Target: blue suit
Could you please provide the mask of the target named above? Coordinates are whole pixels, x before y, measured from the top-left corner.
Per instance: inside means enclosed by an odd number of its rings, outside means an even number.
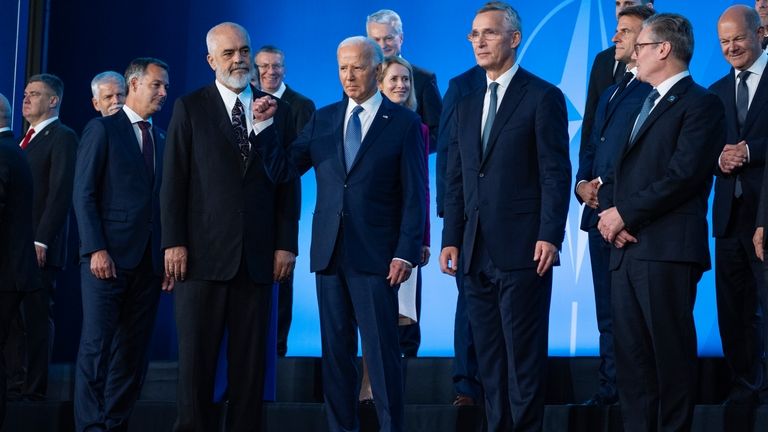
[[[359,325],[381,431],[402,431],[404,427],[404,409],[397,322],[398,311],[397,292],[386,279],[393,258],[400,258],[415,264],[419,262],[423,238],[426,192],[426,177],[421,122],[416,114],[384,98],[349,170],[345,169],[343,142],[344,122],[347,102],[343,101],[318,109],[290,149],[291,164],[285,164],[285,158],[267,154],[271,150],[280,150],[278,145],[260,149],[264,160],[282,162],[268,167],[273,179],[280,182],[314,167],[317,186],[317,199],[313,219],[310,270],[316,274],[322,340],[324,393],[331,431],[354,431],[360,429],[357,414],[357,329]],[[271,127],[261,134],[275,130]]]
[[[446,178],[445,217],[442,247],[458,247],[461,257],[457,277],[462,277],[478,357],[480,377],[484,388],[489,431],[540,430],[543,422],[544,404],[543,378],[545,374],[552,275],[551,269],[539,277],[533,255],[537,241],[546,241],[559,248],[563,240],[568,207],[571,171],[565,102],[561,90],[520,68],[512,78],[501,102],[484,153],[481,144],[481,126],[485,89],[473,93],[461,100],[457,106],[458,143],[450,148]]]
[[[625,143],[627,132],[633,126],[637,111],[650,91],[651,86],[634,78],[621,93],[612,98],[617,89],[617,85],[610,86],[600,97],[595,113],[595,118],[592,136],[580,149],[579,158],[579,167],[576,177],[576,189],[581,181],[590,181],[599,177],[604,180],[613,167],[614,161]],[[605,242],[597,228],[599,210],[584,205],[580,228],[589,233],[589,246],[598,329],[600,334],[599,344],[601,361],[599,372],[600,389],[598,395],[605,400],[611,400],[617,398],[616,385],[615,358],[613,346],[610,287],[610,274],[608,267],[611,245]],[[577,200],[583,204],[581,197],[576,193]]]
[[[74,192],[74,203],[80,235],[81,277],[83,309],[83,324],[76,369],[75,390],[75,417],[77,431],[83,431],[90,427],[121,430],[127,427],[127,421],[135,401],[138,397],[146,368],[145,352],[150,338],[159,299],[162,268],[160,245],[159,192],[162,175],[162,157],[165,139],[164,132],[153,126],[155,173],[147,169],[134,129],[124,110],[111,116],[93,119],[85,128],[78,153]],[[106,250],[114,262],[118,277],[105,280],[97,279],[90,271],[90,255],[98,250]]]
[[[485,86],[486,80],[486,72],[480,67],[476,65],[470,69],[451,79],[443,101],[443,109],[441,114],[437,148],[436,166],[437,184],[437,213],[440,218],[444,216],[445,174],[447,162],[448,150],[457,140],[457,128],[455,114],[457,103],[465,96]],[[453,376],[454,385],[457,395],[469,396],[478,402],[481,395],[481,388],[477,377],[478,373],[477,356],[466,305],[461,277],[456,277],[456,283],[458,292],[454,322],[454,351]]]

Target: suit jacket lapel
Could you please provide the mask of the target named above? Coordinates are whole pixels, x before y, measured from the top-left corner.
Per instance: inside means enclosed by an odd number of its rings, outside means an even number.
[[[353,170],[363,155],[377,139],[388,123],[392,114],[391,111],[391,103],[386,97],[382,96],[382,102],[378,110],[375,114],[374,118],[362,142],[348,173]]]
[[[119,130],[119,136],[127,138],[125,151],[128,156],[131,163],[136,171],[141,173],[141,177],[143,178],[150,184],[150,178],[145,165],[141,149],[141,145],[138,140],[132,124],[130,120],[123,110],[121,110],[116,114]]]
[[[732,68],[727,77],[727,81],[726,88],[728,89],[723,96],[724,105],[725,107],[726,123],[728,130],[727,137],[738,137],[739,135],[736,106],[735,103],[735,91],[736,85],[734,71]]]
[[[745,134],[755,122],[757,118],[765,108],[765,105],[768,100],[768,67],[766,67],[762,74],[754,96],[749,108],[742,132],[743,130],[742,137],[747,135]],[[734,81],[732,88],[736,88],[735,87],[735,80],[732,73],[729,78]],[[729,92],[729,95],[734,95],[736,92]],[[735,111],[735,101],[732,105]]]
[[[210,112],[210,117],[230,144],[231,151],[240,159],[239,149],[236,142],[234,130],[232,123],[231,117],[227,110],[215,84],[213,84],[206,89],[205,96],[209,101],[205,104]]]
[[[46,141],[48,136],[55,131],[59,124],[60,124],[60,120],[57,119],[42,129],[43,130],[36,131],[36,135],[29,142],[25,150],[26,152],[30,152],[34,150],[39,144]],[[19,142],[23,141],[23,135]]]
[[[337,166],[342,178],[347,176],[345,158],[343,144],[344,136],[345,120],[347,104],[347,100],[346,98],[337,103],[336,111],[334,115],[333,124],[339,125],[339,127],[335,128],[333,141],[336,145],[337,157],[338,162]]]
[[[662,98],[656,105],[636,134],[634,141],[630,142],[626,149],[625,154],[633,147],[635,143],[639,141],[642,136],[662,114],[678,101],[692,83],[692,78],[689,76],[684,78],[674,85]]]
[[[157,128],[153,127],[153,135],[155,147],[155,152],[154,159],[155,163],[154,182],[153,188],[157,192],[159,192],[163,170],[162,156],[164,151],[165,141],[166,137],[164,132]]]
[[[485,85],[466,98],[468,106],[465,112],[475,118],[464,122],[467,127],[459,128],[461,136],[469,137],[465,140],[470,144],[463,149],[462,158],[466,155],[467,159],[467,166],[479,167],[482,160],[482,137],[481,133],[483,104],[486,89]]]
[[[500,132],[519,105],[526,92],[526,87],[528,83],[528,73],[520,67],[510,82],[509,86],[506,90],[493,123],[488,141],[487,147],[483,155],[482,161],[485,161],[495,146]],[[482,113],[482,106],[480,111]]]

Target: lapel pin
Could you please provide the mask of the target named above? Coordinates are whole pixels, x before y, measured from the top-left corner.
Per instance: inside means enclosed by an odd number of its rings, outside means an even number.
[[[44,135],[44,136],[48,136],[50,132],[51,131],[46,131]]]
[[[387,119],[390,117],[387,115],[383,115],[381,116],[385,119]]]
[[[677,100],[677,96],[673,95],[671,95],[667,97],[667,101],[671,103],[673,103]]]

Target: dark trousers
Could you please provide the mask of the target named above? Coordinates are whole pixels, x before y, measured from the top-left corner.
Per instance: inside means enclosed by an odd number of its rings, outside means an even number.
[[[762,263],[754,256],[751,232],[743,232],[715,240],[716,289],[718,321],[724,356],[733,374],[733,382],[730,396],[735,398],[748,396],[759,388],[763,379],[762,361],[763,345],[763,328],[764,320],[760,313],[760,293],[765,291],[762,274]]]
[[[77,356],[74,395],[76,431],[127,431],[129,417],[141,390],[147,367],[146,353],[153,327],[160,295],[160,277],[152,272],[151,251],[147,250],[140,264],[134,269],[117,269],[117,277],[105,280],[98,279],[91,273],[89,261],[81,263],[81,279],[83,319],[80,343]]]
[[[690,263],[675,263],[637,260],[624,255],[621,265],[612,272],[612,298],[618,390],[625,432],[674,431],[690,431],[695,398],[697,371],[697,343],[693,315],[696,287],[702,273],[700,266]]]
[[[611,306],[611,275],[609,269],[609,262],[611,247],[603,238],[595,226],[589,230],[589,247],[591,267],[594,289],[597,324],[599,332],[599,348],[600,356],[599,379],[599,395],[605,398],[613,398],[617,396],[616,383],[616,373]]]
[[[177,419],[173,430],[177,432],[208,432],[218,430],[218,420],[215,414],[213,400],[215,376],[219,348],[225,328],[228,334],[227,355],[228,406],[227,415],[227,430],[234,432],[262,431],[262,401],[266,355],[267,332],[271,310],[272,284],[261,284],[253,282],[248,273],[247,265],[243,259],[236,276],[228,281],[187,280],[176,284],[174,291],[176,324],[178,329],[179,357],[179,378],[177,392]]]
[[[280,283],[278,291],[277,334],[277,356],[284,357],[287,353],[287,344],[288,336],[292,320],[293,294],[293,287],[294,277],[292,273],[285,281]]]
[[[540,431],[543,425],[544,405],[544,389],[548,341],[548,332],[552,279],[552,269],[542,277],[538,276],[535,267],[511,271],[502,271],[494,265],[481,241],[477,241],[469,273],[464,276],[465,295],[478,357],[479,372],[485,395],[488,432],[515,431]]]
[[[481,386],[478,380],[478,366],[477,355],[464,292],[463,276],[457,275],[455,279],[458,292],[454,324],[454,350],[453,379],[455,391],[458,395],[470,396],[478,403],[482,393]],[[458,268],[462,268],[461,263]]]
[[[43,400],[47,394],[48,368],[52,351],[55,328],[53,318],[53,306],[55,294],[56,276],[59,272],[58,268],[47,266],[40,271],[40,288],[25,295],[20,305],[18,316],[12,320],[11,324],[6,352],[8,356],[8,372],[10,379],[8,386],[9,394],[13,397],[21,397],[32,400]]]
[[[358,272],[345,265],[343,250],[343,240],[340,234],[332,264],[325,271],[317,273],[316,278],[322,345],[322,374],[326,408],[330,432],[359,431],[358,406],[357,333],[359,328],[381,432],[398,432],[404,429],[404,407],[400,352],[398,340],[398,310],[397,287],[391,287],[385,276]]]
[[[19,292],[11,292],[5,291],[0,293],[0,353],[4,353],[5,344],[8,336],[10,323],[18,313],[19,306],[25,293]],[[0,428],[1,428],[5,417],[6,407],[6,392],[4,391],[6,387],[6,366],[5,355],[0,355],[0,389],[3,389],[0,392]]]

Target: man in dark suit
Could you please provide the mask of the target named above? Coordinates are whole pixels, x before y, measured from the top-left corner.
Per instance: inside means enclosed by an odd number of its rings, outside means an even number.
[[[6,407],[6,364],[3,350],[6,342],[11,321],[18,313],[20,303],[24,295],[30,291],[39,288],[36,278],[35,259],[32,222],[33,208],[32,202],[33,190],[31,172],[22,151],[16,143],[10,128],[11,112],[10,105],[6,97],[0,93],[0,390],[0,428],[4,420]]]
[[[34,185],[33,221],[35,234],[34,242],[38,266],[41,270],[42,288],[24,297],[21,305],[23,328],[24,338],[26,361],[16,362],[26,366],[26,374],[22,388],[11,391],[20,391],[22,397],[31,400],[40,400],[44,398],[47,390],[48,366],[54,335],[53,306],[56,273],[63,268],[67,260],[67,246],[68,216],[71,206],[75,161],[78,139],[72,130],[60,122],[58,118],[63,96],[63,82],[51,73],[31,76],[24,93],[22,113],[30,126],[20,144],[26,155],[32,172]]]
[[[586,205],[583,209],[580,228],[589,234],[589,250],[595,298],[596,318],[600,335],[599,344],[600,352],[599,391],[586,401],[585,405],[610,405],[617,402],[615,362],[611,313],[610,274],[608,267],[611,245],[604,240],[597,228],[598,217],[597,212],[598,204],[597,193],[602,181],[612,168],[617,155],[624,145],[627,131],[633,124],[638,110],[651,89],[650,85],[641,82],[635,78],[637,72],[632,56],[636,39],[642,27],[643,20],[655,13],[652,9],[642,6],[632,6],[619,12],[617,30],[613,38],[615,44],[616,60],[627,67],[620,83],[609,87],[601,96],[598,104],[592,137],[579,151],[579,169],[576,176],[575,196],[579,202]]]
[[[215,72],[215,82],[178,99],[175,104],[166,142],[161,193],[162,247],[165,251],[165,272],[176,280],[175,311],[179,342],[178,412],[174,431],[215,431],[217,423],[212,398],[218,350],[224,330],[228,331],[228,423],[233,431],[261,430],[262,406],[267,338],[273,282],[283,280],[292,273],[297,251],[298,209],[293,184],[276,185],[272,182],[261,158],[248,142],[248,135],[266,128],[276,129],[280,143],[290,143],[295,135],[287,105],[249,86],[253,56],[247,31],[236,23],[221,23],[207,33],[208,63]],[[253,99],[274,101],[278,106],[276,117],[265,124],[253,122],[250,110]]]
[[[434,153],[437,148],[437,137],[442,107],[442,103],[439,90],[437,86],[435,74],[425,69],[416,66],[411,63],[413,68],[413,86],[412,90],[415,94],[417,105],[416,111],[423,123],[429,127],[430,133],[430,153]],[[368,16],[366,20],[366,26],[367,36],[375,41],[381,48],[385,57],[396,56],[401,56],[404,35],[402,22],[399,16],[394,10],[382,9]]]
[[[626,63],[617,59],[615,51],[616,46],[614,45],[597,54],[592,65],[587,90],[587,98],[583,115],[581,131],[581,148],[585,147],[591,138],[597,105],[600,97],[609,86],[619,83],[626,69]],[[625,8],[640,5],[652,8],[654,7],[654,0],[615,0],[615,11],[617,22],[619,17],[619,13]]]
[[[476,65],[461,74],[451,79],[443,100],[443,108],[441,113],[436,156],[436,181],[437,191],[436,196],[437,214],[441,219],[444,215],[445,173],[447,163],[448,149],[457,142],[457,127],[455,113],[458,102],[467,95],[486,86],[486,74],[484,69]],[[480,400],[482,392],[478,376],[477,357],[465,300],[462,282],[462,278],[455,278],[458,292],[454,322],[454,349],[453,378],[456,395],[453,402],[455,406],[473,405]]]
[[[152,123],[152,116],[161,109],[167,97],[168,67],[163,61],[151,58],[136,58],[128,66],[126,72],[128,92],[124,106],[113,115],[94,119],[85,128],[78,153],[73,200],[80,237],[83,324],[76,366],[74,401],[76,430],[125,430],[131,410],[139,395],[146,367],[146,351],[151,335],[164,273],[160,242],[159,192],[162,175],[162,155],[165,143],[165,133]],[[168,283],[163,288],[172,288]]]
[[[262,91],[286,102],[289,106],[297,136],[311,117],[315,110],[315,105],[311,100],[287,86],[284,81],[285,73],[285,62],[284,53],[275,46],[262,46],[256,54],[254,61],[256,66],[255,75],[258,86]],[[280,283],[278,298],[277,336],[277,354],[284,357],[287,352],[287,341],[292,319],[293,291],[293,275],[290,275],[286,280]],[[296,195],[300,205],[301,200],[300,191],[301,183],[298,179],[294,184],[298,190]]]
[[[316,275],[323,353],[322,372],[327,413],[331,432],[359,430],[357,411],[358,381],[356,365],[358,327],[363,346],[381,431],[402,431],[404,427],[403,388],[397,324],[398,308],[397,289],[409,276],[415,263],[419,263],[423,238],[426,191],[426,177],[421,122],[415,113],[382,97],[377,88],[377,77],[383,58],[380,47],[371,39],[356,35],[342,41],[337,50],[340,80],[347,97],[341,101],[319,109],[290,148],[290,164],[276,145],[259,147],[260,153],[270,164],[271,178],[281,182],[314,167],[317,186],[317,199],[313,222],[310,268]],[[254,104],[254,117],[267,116],[273,110],[274,100],[267,104]]]
[[[560,90],[526,71],[516,63],[516,53],[521,41],[520,17],[512,7],[502,2],[489,2],[477,11],[470,36],[477,63],[486,71],[488,88],[470,94],[459,102],[456,111],[458,142],[450,148],[446,179],[445,218],[440,264],[443,272],[462,278],[486,402],[488,431],[541,430],[544,411],[544,379],[546,363],[552,272],[564,234],[571,174],[565,101]]]
[[[740,4],[726,9],[718,23],[718,34],[725,59],[732,67],[728,74],[710,87],[726,107],[726,140],[721,143],[722,151],[717,163],[713,209],[713,234],[715,238],[715,260],[718,320],[724,355],[733,375],[731,390],[725,403],[752,403],[761,384],[763,368],[762,362],[764,325],[765,319],[759,311],[761,298],[766,293],[761,264],[756,255],[752,242],[764,171],[768,134],[768,79],[764,73],[768,59],[760,45],[762,37],[760,18],[755,9]]]
[[[713,169],[725,138],[723,105],[716,96],[693,82],[687,69],[693,53],[693,32],[689,21],[677,14],[657,14],[646,20],[634,46],[638,74],[637,78],[653,86],[627,134],[627,140],[615,163],[613,174],[609,174],[599,190],[600,221],[597,226],[604,238],[615,246],[611,252],[609,268],[612,272],[611,291],[618,389],[625,431],[672,430],[690,430],[697,379],[697,344],[693,315],[696,286],[703,272],[710,267],[708,240],[707,207]]]

